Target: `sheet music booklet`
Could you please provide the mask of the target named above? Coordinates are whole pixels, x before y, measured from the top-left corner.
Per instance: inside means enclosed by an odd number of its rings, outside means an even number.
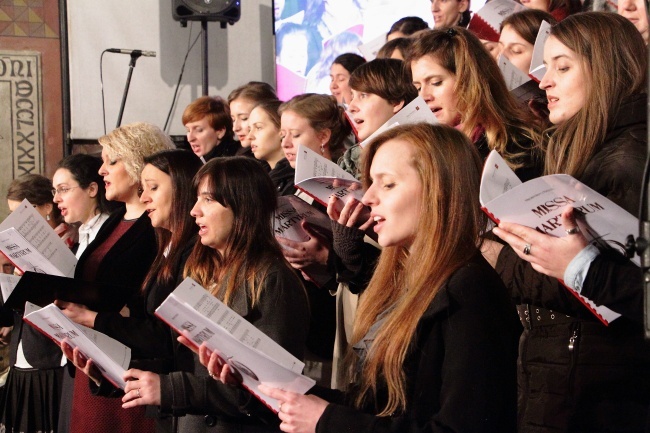
[[[315,384],[314,380],[301,374],[305,364],[297,359],[277,343],[220,301],[192,279],[188,277],[176,288],[158,308],[155,314],[177,332],[185,336],[197,347],[205,342],[210,350],[215,351],[235,370],[239,372],[243,380],[243,386],[275,412],[279,412],[279,402],[260,392],[258,388],[260,384],[304,394]]]
[[[624,246],[628,235],[638,236],[638,219],[613,202],[572,177],[564,174],[548,175],[522,183],[497,152],[492,150],[486,161],[482,177],[480,191],[480,200],[483,211],[497,224],[501,221],[511,222],[534,228],[541,233],[558,237],[567,236],[565,229],[561,224],[561,213],[567,205],[572,205],[577,215],[577,222],[581,231],[591,242],[619,249]],[[605,324],[617,319],[621,315],[604,306],[598,306],[588,299],[567,287],[573,294]],[[635,256],[632,261],[639,266],[639,258]]]

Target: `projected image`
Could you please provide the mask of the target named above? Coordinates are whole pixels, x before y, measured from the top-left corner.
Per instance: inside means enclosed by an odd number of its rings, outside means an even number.
[[[341,53],[353,53],[361,55],[359,45],[370,42],[388,31],[393,23],[404,16],[419,16],[432,25],[432,18],[429,1],[406,2],[397,0],[274,0],[274,7],[276,38],[276,71],[278,96],[285,101],[297,94],[308,92],[329,93],[330,67],[334,59]]]

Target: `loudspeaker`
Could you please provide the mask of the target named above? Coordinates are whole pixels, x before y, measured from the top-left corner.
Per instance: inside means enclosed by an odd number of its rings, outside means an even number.
[[[172,0],[172,15],[174,20],[183,22],[188,21],[218,21],[225,23],[233,24],[239,20],[241,15],[240,4],[240,0]]]

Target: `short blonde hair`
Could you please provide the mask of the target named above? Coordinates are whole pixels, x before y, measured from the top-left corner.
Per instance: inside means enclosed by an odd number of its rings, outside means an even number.
[[[99,138],[99,144],[102,145],[110,159],[120,158],[124,164],[126,171],[133,182],[140,182],[140,174],[144,165],[144,158],[155,153],[164,150],[176,148],[170,138],[159,128],[155,125],[143,122],[136,122],[121,126],[112,131],[108,134]]]

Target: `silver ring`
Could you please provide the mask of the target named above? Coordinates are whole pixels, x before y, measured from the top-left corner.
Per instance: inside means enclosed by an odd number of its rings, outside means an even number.
[[[529,255],[530,254],[532,245],[530,244],[526,244],[523,250],[523,254],[525,255]]]
[[[576,226],[577,227],[575,227],[565,230],[567,234],[567,235],[571,235],[575,234],[580,233],[580,228]]]
[[[137,398],[141,398],[140,388],[136,389],[136,392]]]
[[[214,379],[216,378],[214,374],[211,372],[209,372],[209,376],[213,379]]]

